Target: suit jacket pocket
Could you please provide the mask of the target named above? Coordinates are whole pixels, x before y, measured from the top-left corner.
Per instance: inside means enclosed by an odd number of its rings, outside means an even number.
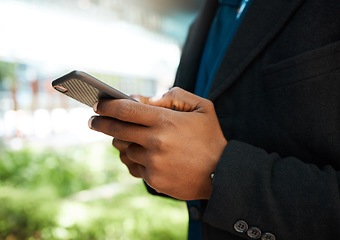
[[[263,82],[265,90],[271,90],[283,87],[302,82],[309,81],[316,81],[324,79],[324,77],[331,73],[333,73],[340,70],[340,41],[337,41],[321,48],[316,49],[288,59],[279,62],[274,64],[270,65],[264,69],[263,76]]]

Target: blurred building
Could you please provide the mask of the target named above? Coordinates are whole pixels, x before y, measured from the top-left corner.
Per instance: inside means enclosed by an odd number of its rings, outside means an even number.
[[[0,62],[5,63],[0,66],[0,136],[29,135],[37,135],[32,129],[24,125],[22,118],[36,125],[36,115],[44,116],[45,121],[51,121],[52,112],[56,109],[68,109],[80,107],[78,103],[59,95],[50,86],[51,80],[74,69],[83,70],[110,84],[128,94],[141,94],[151,96],[165,92],[172,85],[179,59],[181,50],[189,25],[192,21],[202,0],[0,0]],[[44,137],[52,131],[59,131],[45,126],[45,130],[39,125],[36,131],[44,132]],[[14,75],[7,69],[15,67]],[[19,113],[11,110],[29,111]],[[21,117],[18,121],[18,113]],[[6,67],[8,63],[12,66]]]

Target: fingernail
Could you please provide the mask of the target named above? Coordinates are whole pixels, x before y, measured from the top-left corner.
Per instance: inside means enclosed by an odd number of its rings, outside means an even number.
[[[92,122],[95,117],[96,116],[93,116],[89,119],[88,124],[89,128],[92,129]]]
[[[94,112],[97,112],[98,102],[96,102],[95,104],[94,102],[93,108]]]

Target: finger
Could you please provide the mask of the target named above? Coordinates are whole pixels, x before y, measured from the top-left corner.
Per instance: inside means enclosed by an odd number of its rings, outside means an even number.
[[[120,156],[120,158],[122,162],[128,169],[131,175],[137,178],[141,178],[141,175],[139,169],[139,164],[135,163],[129,159],[125,153],[121,153]]]
[[[150,103],[149,102],[150,97],[145,97],[141,95],[130,95],[130,97],[136,100],[141,103],[146,104]]]
[[[126,122],[121,121],[113,118],[97,116],[92,116],[89,120],[88,124],[91,129],[105,134],[121,140],[128,142],[133,142],[142,145],[146,142],[146,137],[148,136],[146,132],[147,128],[143,126]]]
[[[134,164],[128,167],[128,168],[131,175],[137,178],[143,178],[141,172],[141,170],[144,170],[144,167],[140,165],[136,164]]]
[[[137,164],[138,172],[138,173],[140,177],[141,178],[145,180],[146,178],[146,168],[144,166]]]
[[[136,144],[130,144],[126,152],[126,156],[129,160],[127,161],[131,161],[136,164],[134,165],[130,165],[133,172],[145,181],[149,186],[153,187],[152,183],[150,179],[150,173],[149,171],[154,167],[149,166],[151,161],[153,160],[149,158],[148,154],[147,149],[143,148],[143,147]],[[138,170],[137,174],[135,172],[136,170],[136,166]],[[132,175],[131,171],[130,172]]]
[[[117,138],[113,138],[112,143],[112,144],[115,148],[121,152],[126,151],[126,150],[131,143],[131,142],[124,141]]]
[[[147,165],[147,150],[143,147],[137,144],[130,144],[126,150],[126,156],[132,161],[140,165],[145,166]]]
[[[175,87],[171,89],[171,90],[164,94],[162,98],[152,98],[149,100],[149,104],[153,106],[163,107],[165,108],[174,109],[178,111],[190,112],[195,111],[199,111],[205,104],[207,100],[200,97],[177,87]]]
[[[123,121],[142,125],[147,126],[153,126],[157,124],[159,117],[161,113],[159,108],[136,102],[130,100],[122,99],[118,99],[116,100],[103,100],[94,105],[94,111],[100,115],[114,118]]]

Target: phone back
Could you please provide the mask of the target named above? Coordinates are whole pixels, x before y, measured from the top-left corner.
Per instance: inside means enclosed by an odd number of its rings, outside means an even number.
[[[57,79],[52,82],[53,87],[58,91],[78,101],[91,107],[97,102],[101,99],[122,99],[120,98],[129,99],[133,100],[128,96],[115,89],[95,78],[83,72],[78,71],[74,71]]]

